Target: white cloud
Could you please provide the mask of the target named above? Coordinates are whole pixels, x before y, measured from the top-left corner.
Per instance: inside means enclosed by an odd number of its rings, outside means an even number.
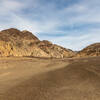
[[[19,11],[23,8],[24,8],[25,5],[23,3],[19,2],[16,0],[1,0],[0,5],[0,13],[1,17],[3,15],[8,15],[12,14],[17,11]]]
[[[60,32],[57,34],[61,34],[61,32],[67,33],[65,35],[65,36],[58,37],[54,37],[50,38],[49,36],[45,38],[46,39],[53,41],[53,42],[72,49],[76,50],[81,49],[87,45],[92,43],[100,41],[100,31],[99,27],[97,27],[87,28],[86,30],[76,29],[79,30],[75,32],[75,31],[73,28],[75,25],[80,26],[80,24],[93,24],[100,23],[100,1],[98,0],[82,0],[77,3],[75,3],[62,9],[57,9],[56,7],[57,3],[53,3],[43,4],[41,0],[0,0],[0,29],[4,29],[8,28],[13,27],[23,30],[28,30],[34,33],[34,34],[39,33],[41,34],[39,35],[41,39],[44,39],[43,37],[41,38],[42,33],[49,33],[53,35],[54,34],[58,32]],[[72,27],[72,29],[73,30],[59,30],[59,28],[60,26],[65,27]],[[75,35],[75,34],[79,34],[82,33],[82,35],[78,37],[76,36]],[[67,37],[68,32],[69,34],[68,36]],[[24,12],[23,10],[24,8]],[[70,32],[71,34],[70,36]]]
[[[100,42],[100,29],[96,30],[94,29],[90,31],[89,31],[85,34],[79,35],[77,36],[73,35],[69,36],[71,35],[67,36],[68,35],[57,37],[48,37],[44,36],[43,39],[46,39],[47,38],[51,41],[56,44],[58,44],[67,48],[69,48],[73,50],[77,50],[76,51],[80,50],[89,45],[97,42]]]

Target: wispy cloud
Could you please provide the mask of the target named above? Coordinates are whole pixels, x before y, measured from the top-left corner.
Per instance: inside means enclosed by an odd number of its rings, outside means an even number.
[[[87,45],[95,42],[99,42],[100,40],[100,10],[100,1],[98,0],[54,0],[1,0],[0,3],[0,30],[8,28],[13,27],[23,30],[27,30],[31,31],[35,34],[37,34],[40,38],[41,39],[47,39],[52,41],[57,44],[59,44],[66,47],[66,48],[70,48],[74,50],[78,50],[81,49]]]

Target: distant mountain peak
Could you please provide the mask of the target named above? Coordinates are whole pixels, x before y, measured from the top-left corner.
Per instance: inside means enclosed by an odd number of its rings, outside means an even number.
[[[24,33],[25,32],[31,32],[27,30],[23,30],[22,32]]]
[[[8,29],[2,30],[1,32],[7,31],[12,32],[18,31],[17,32],[21,31],[15,28],[10,28]]]
[[[25,38],[29,37],[30,39],[39,40],[32,32],[25,30],[22,31],[24,37],[27,37]]]

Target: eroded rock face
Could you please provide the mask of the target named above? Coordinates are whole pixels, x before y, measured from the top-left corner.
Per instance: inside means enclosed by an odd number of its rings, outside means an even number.
[[[94,44],[93,44],[85,48],[77,53],[77,57],[83,57],[88,56],[86,57],[91,56],[100,56],[100,43],[96,43]]]
[[[25,30],[23,31],[18,30],[13,28],[5,30],[4,30],[0,32],[0,56],[27,56],[42,57],[53,57],[58,58],[71,57],[75,54],[74,53],[72,50],[66,49],[60,46],[53,44],[50,42],[46,40],[42,41],[41,41],[35,36],[30,32]]]
[[[45,41],[41,41],[37,43],[37,46],[40,48],[49,55],[51,56],[49,57],[62,58],[67,57],[71,57],[75,54],[74,53],[73,51],[62,47],[55,44],[52,44],[51,42],[44,40]]]

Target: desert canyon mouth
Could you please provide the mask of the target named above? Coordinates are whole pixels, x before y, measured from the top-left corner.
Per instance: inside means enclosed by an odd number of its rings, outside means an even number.
[[[71,50],[52,43],[46,40],[41,41],[29,31],[20,31],[17,29],[12,28],[6,30],[0,31],[0,100],[100,100],[100,43],[96,43],[89,46],[88,46],[82,50],[76,52]]]

